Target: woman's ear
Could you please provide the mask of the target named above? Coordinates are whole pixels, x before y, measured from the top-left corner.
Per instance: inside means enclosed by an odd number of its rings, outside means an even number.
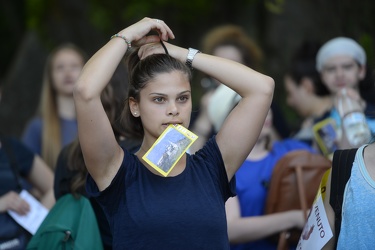
[[[128,101],[129,103],[129,107],[131,112],[134,117],[138,117],[140,116],[139,109],[139,105],[137,101],[132,97],[130,97]]]

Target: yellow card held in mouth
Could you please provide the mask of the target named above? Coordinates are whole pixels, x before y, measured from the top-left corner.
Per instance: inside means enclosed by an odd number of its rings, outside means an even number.
[[[179,160],[185,153],[198,137],[198,136],[193,133],[184,127],[178,124],[176,125],[169,125],[142,158],[146,162],[165,177],[169,174]]]

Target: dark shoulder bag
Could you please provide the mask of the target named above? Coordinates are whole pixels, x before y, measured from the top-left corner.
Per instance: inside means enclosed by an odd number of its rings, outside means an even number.
[[[31,234],[28,232],[13,219],[8,213],[4,212],[5,213],[0,213],[0,249],[5,250],[25,249],[28,242],[30,240]],[[15,191],[20,192],[22,189],[22,187],[18,170],[18,165],[13,151],[7,138],[0,136],[1,147],[5,152],[9,162],[10,169],[4,168],[0,168],[0,175],[2,171],[12,171],[17,187]]]
[[[332,164],[331,183],[330,200],[329,202],[334,211],[335,215],[335,249],[336,249],[341,226],[342,214],[342,206],[345,188],[346,184],[350,177],[351,173],[352,166],[354,161],[357,148],[353,148],[355,149],[336,150],[333,157]]]

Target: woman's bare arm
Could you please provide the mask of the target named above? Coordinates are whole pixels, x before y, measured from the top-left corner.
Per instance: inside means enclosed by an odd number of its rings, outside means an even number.
[[[52,171],[40,157],[36,155],[33,162],[30,174],[29,173],[28,179],[35,189],[36,188],[41,195],[40,200],[45,207],[50,208],[55,204],[55,199],[53,193],[53,187],[54,175]]]
[[[279,232],[296,227],[301,228],[304,226],[305,220],[302,210],[294,210],[283,212],[267,215],[247,217],[241,217],[239,202],[237,197],[232,197],[226,203],[226,209],[228,225],[228,234],[230,242],[236,244],[247,243],[251,241],[259,240]]]

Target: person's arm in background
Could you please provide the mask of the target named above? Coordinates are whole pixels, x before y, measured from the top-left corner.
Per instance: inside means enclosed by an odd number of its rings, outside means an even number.
[[[279,232],[296,227],[302,229],[304,225],[305,221],[302,210],[294,210],[283,212],[267,215],[247,217],[241,217],[240,207],[238,197],[232,197],[226,203],[226,211],[228,227],[228,235],[230,242],[234,244],[247,243],[252,241],[259,240]]]
[[[28,213],[30,209],[29,205],[25,200],[21,198],[17,192],[13,191],[9,191],[2,196],[0,198],[0,213],[4,213],[8,211],[9,210],[11,210],[21,215],[24,215]]]
[[[47,208],[49,209],[55,204],[55,199],[53,193],[53,187],[54,175],[52,171],[46,164],[39,156],[35,155],[32,166],[31,170],[28,176],[28,180],[41,194],[40,202]]]
[[[53,193],[53,174],[50,169],[39,156],[35,155],[30,172],[28,176],[28,180],[36,190],[41,196],[39,200],[48,210],[55,204],[55,199]],[[20,196],[16,191],[10,191],[0,197],[0,213],[6,212],[7,210],[11,210],[21,215],[27,214],[29,212],[30,208],[29,204],[23,199]]]

